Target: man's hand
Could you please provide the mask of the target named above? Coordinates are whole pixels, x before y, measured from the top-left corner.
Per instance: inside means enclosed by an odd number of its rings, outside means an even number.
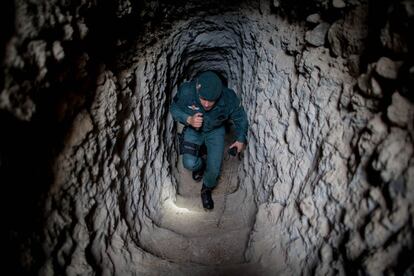
[[[189,116],[187,119],[187,123],[194,127],[195,128],[200,128],[202,126],[203,120],[203,114],[201,113],[197,113],[192,116]]]
[[[236,147],[237,149],[237,153],[241,153],[245,148],[245,144],[241,142],[237,141],[236,141],[231,145],[228,147],[231,148]]]

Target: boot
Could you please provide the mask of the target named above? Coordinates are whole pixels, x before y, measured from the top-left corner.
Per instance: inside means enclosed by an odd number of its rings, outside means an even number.
[[[199,182],[202,178],[204,173],[205,167],[205,165],[203,159],[202,160],[202,164],[199,170],[197,171],[193,171],[192,173],[192,177],[194,181]]]
[[[212,199],[211,192],[212,192],[212,188],[207,187],[203,184],[201,191],[201,198],[203,206],[203,208],[210,210],[214,208],[214,203]]]

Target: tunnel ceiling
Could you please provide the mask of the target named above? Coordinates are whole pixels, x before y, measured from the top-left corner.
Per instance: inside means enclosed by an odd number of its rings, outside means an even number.
[[[311,1],[176,1],[175,5],[167,1],[15,1],[2,2],[0,121],[3,129],[0,141],[0,177],[4,187],[3,210],[7,228],[8,269],[15,274],[68,275],[252,275],[366,274],[371,275],[413,273],[414,158],[413,89],[414,73],[412,36],[414,5],[412,1],[315,0]],[[248,147],[240,160],[225,158],[218,187],[212,194],[217,204],[213,212],[202,211],[198,188],[181,164],[175,135],[181,130],[169,114],[169,106],[179,85],[204,70],[215,70],[240,98],[249,119]]]

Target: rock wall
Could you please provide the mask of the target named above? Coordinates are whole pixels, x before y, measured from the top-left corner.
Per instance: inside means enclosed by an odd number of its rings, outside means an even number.
[[[179,161],[175,138],[177,128],[168,112],[169,105],[178,85],[203,70],[216,70],[240,97],[247,112],[250,125],[248,146],[237,172],[239,188],[256,207],[255,218],[244,253],[243,271],[252,275],[333,274],[399,274],[412,272],[414,175],[413,142],[413,44],[408,32],[412,27],[414,5],[409,1],[381,2],[335,0],[331,1],[260,1],[256,3],[227,1],[187,1],[173,5],[163,1],[137,3],[128,1],[90,2],[10,2],[5,10],[14,10],[16,23],[7,26],[2,45],[4,52],[0,100],[0,120],[11,129],[0,141],[0,173],[8,188],[7,204],[20,199],[22,189],[30,193],[20,202],[29,212],[9,213],[8,248],[22,248],[10,255],[12,271],[21,273],[103,275],[180,275],[222,273],[235,273],[236,265],[209,265],[168,259],[175,250],[167,246],[185,244],[189,238],[164,228],[160,223],[167,202],[175,200],[179,178],[176,169]]]

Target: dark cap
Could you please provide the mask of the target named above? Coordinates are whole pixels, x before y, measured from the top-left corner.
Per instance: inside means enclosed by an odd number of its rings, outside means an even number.
[[[214,72],[210,71],[206,71],[199,75],[197,84],[198,86],[199,95],[203,98],[209,101],[215,101],[221,96],[222,90],[222,83],[219,77]]]

